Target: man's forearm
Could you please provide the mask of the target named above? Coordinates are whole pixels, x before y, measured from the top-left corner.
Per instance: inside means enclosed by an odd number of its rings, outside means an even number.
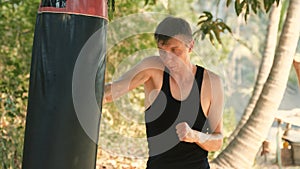
[[[300,62],[298,62],[294,60],[293,63],[297,76],[298,80],[298,84],[300,87]]]
[[[105,84],[104,89],[103,104],[108,103],[112,101],[112,87],[111,83],[107,83],[109,84]]]
[[[223,135],[220,133],[207,134],[194,130],[193,129],[194,141],[195,143],[204,149],[208,151],[215,151],[219,150],[222,146],[223,140]]]
[[[196,130],[191,129],[189,125],[185,122],[183,122],[176,125],[176,130],[179,140],[182,141],[186,142],[195,143],[197,144],[204,149],[208,151],[214,151],[218,150],[222,147],[223,139],[223,135],[220,133],[206,134]]]

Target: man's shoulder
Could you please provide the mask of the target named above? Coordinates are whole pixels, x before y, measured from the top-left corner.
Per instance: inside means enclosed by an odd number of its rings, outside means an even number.
[[[202,68],[204,72],[204,76],[203,78],[207,80],[209,80],[209,82],[216,83],[214,82],[220,83],[222,80],[221,76],[220,76],[216,73],[202,66],[197,65],[197,67],[198,67]]]
[[[162,62],[159,56],[150,56],[145,58],[142,60],[146,62],[157,63],[162,63]]]
[[[144,68],[148,68],[161,69],[164,67],[163,63],[160,58],[159,56],[151,56],[144,58],[141,62],[141,63]]]

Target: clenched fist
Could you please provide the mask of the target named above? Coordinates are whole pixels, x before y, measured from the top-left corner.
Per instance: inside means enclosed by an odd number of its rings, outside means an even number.
[[[188,142],[192,143],[195,142],[195,134],[196,134],[194,130],[190,128],[190,126],[185,122],[183,122],[176,125],[176,132],[178,136],[180,141]]]

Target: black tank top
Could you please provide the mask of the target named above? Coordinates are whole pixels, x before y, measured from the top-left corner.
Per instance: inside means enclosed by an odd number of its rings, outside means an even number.
[[[176,125],[181,122],[187,122],[192,129],[200,131],[207,125],[206,120],[200,101],[201,86],[202,84],[204,68],[197,66],[197,68],[193,85],[189,95],[185,100],[179,101],[172,96],[170,88],[168,69],[166,67],[163,76],[163,83],[159,94],[150,107],[145,111],[146,130],[149,152],[149,158],[147,162],[147,169],[153,169],[192,169],[209,168],[209,165],[207,161],[207,151],[203,149],[195,143],[180,142],[176,133]]]

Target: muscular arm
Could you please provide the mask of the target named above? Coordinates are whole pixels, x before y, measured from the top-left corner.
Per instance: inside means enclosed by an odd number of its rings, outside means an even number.
[[[300,87],[300,58],[297,59],[299,60],[294,59],[293,64],[294,67],[297,75],[298,80],[298,84]]]
[[[201,147],[202,148],[208,151],[216,151],[220,149],[222,145],[223,137],[222,133],[217,132],[211,133],[213,134],[208,134],[195,130],[191,129],[189,125],[185,122],[181,123],[179,123],[176,127],[178,136],[180,141],[190,142],[191,143],[195,143]]]
[[[184,123],[179,123],[176,127],[178,136],[181,142],[182,141],[195,143],[204,149],[208,151],[214,151],[218,150],[222,147],[223,139],[222,131],[223,125],[222,126],[223,121],[222,117],[223,107],[223,88],[221,79],[216,75],[212,73],[208,72],[210,83],[209,83],[211,87],[210,92],[211,99],[207,117],[208,120],[212,131],[212,134],[203,133],[203,132],[191,129],[189,125],[187,123],[183,122]]]
[[[150,57],[143,60],[137,64],[127,72],[120,77],[120,78],[115,81],[111,83],[105,84],[104,91],[104,96],[103,103],[105,103],[113,101],[113,100],[118,98],[129,91],[135,88],[144,83],[151,78],[151,69],[156,66],[154,60],[157,58],[153,57]]]

